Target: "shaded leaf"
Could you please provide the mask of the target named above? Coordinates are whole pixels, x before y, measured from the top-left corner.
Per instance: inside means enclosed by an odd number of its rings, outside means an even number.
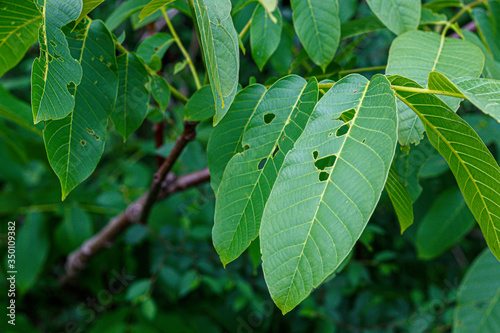
[[[43,128],[42,124],[38,125],[33,125],[31,109],[30,105],[10,94],[7,90],[0,86],[0,116],[36,134],[40,135],[42,134],[41,129]]]
[[[469,207],[480,226],[487,243],[494,254],[500,258],[500,169],[494,158],[474,130],[462,119],[451,110],[447,105],[434,95],[405,92],[396,90],[396,95],[403,101],[417,114],[424,124],[429,139],[432,144],[447,161],[453,173]],[[411,80],[398,76],[394,76],[389,78],[393,85],[421,88],[418,84]]]
[[[375,15],[353,20],[346,22],[341,25],[341,35],[340,39],[342,40],[359,35],[383,29],[386,27]]]
[[[32,0],[4,0],[0,3],[2,14],[0,17],[0,48],[0,78],[7,71],[16,65],[24,56],[29,47],[33,45],[38,40],[38,29],[42,21],[42,15],[38,10]]]
[[[193,0],[194,10],[196,15],[196,19],[200,33],[200,40],[204,54],[204,58],[214,98],[216,109],[214,120],[214,126],[222,119],[227,112],[237,92],[239,73],[239,55],[238,36],[234,27],[231,15],[231,4],[230,0]]]
[[[38,9],[43,13],[43,22],[39,29],[40,49],[40,57],[34,60],[32,69],[31,96],[34,122],[37,123],[42,120],[59,119],[63,118],[71,112],[75,105],[75,98],[68,86],[74,86],[79,84],[82,78],[82,69],[79,62],[71,55],[66,38],[61,28],[70,22],[78,18],[82,8],[82,0],[69,0],[65,2],[54,0],[44,0]]]
[[[335,55],[340,39],[340,25],[338,0],[331,0],[327,1],[321,0],[292,0],[291,2],[293,13],[293,20],[295,29],[300,40],[313,62],[320,66],[324,71]]]
[[[391,31],[397,35],[399,35],[405,32],[417,29],[420,21],[421,7],[421,0],[367,0],[367,2],[373,12],[387,27]]]
[[[64,218],[62,222],[55,231],[55,237],[58,246],[63,253],[67,254],[79,247],[84,241],[93,235],[93,228],[91,218],[81,207],[75,204],[66,207]]]
[[[391,75],[400,75],[415,80],[420,86],[426,86],[430,71],[438,71],[453,79],[461,77],[479,77],[483,69],[484,57],[480,49],[468,41],[444,37],[434,33],[419,31],[411,31],[400,36],[393,41],[390,52],[386,74]],[[398,102],[399,131],[399,143],[404,146],[413,143],[418,144],[423,137],[424,127],[420,119],[404,103]],[[442,98],[454,111],[458,108],[461,99],[450,97]]]
[[[105,23],[109,30],[111,31],[115,30],[118,26],[131,16],[135,14],[141,10],[150,0],[128,0],[123,2],[120,6],[111,13],[106,20]]]
[[[458,292],[457,303],[454,314],[454,333],[494,333],[500,331],[500,304],[499,297],[500,291],[500,263],[487,248],[480,254],[472,264],[461,282]]]
[[[265,7],[258,5],[255,10],[252,17],[252,22],[250,30],[250,41],[252,52],[252,56],[261,71],[280,43],[282,27],[282,18],[279,9],[277,9],[272,13],[276,19],[276,23],[273,23],[270,16],[264,8]]]
[[[394,166],[391,166],[385,187],[387,191],[394,208],[397,215],[401,230],[401,234],[403,234],[405,230],[413,224],[413,208],[412,201],[410,195],[396,169]]]
[[[235,154],[243,151],[242,140],[245,132],[266,90],[265,87],[259,84],[255,84],[246,87],[237,94],[228,112],[221,122],[214,128],[209,140],[207,150],[208,166],[209,164],[211,185],[215,193],[217,194],[222,177],[227,164]]]
[[[68,33],[68,41],[74,56],[80,59],[84,75],[82,82],[74,91],[76,104],[73,110],[63,119],[46,122],[44,133],[44,140],[49,163],[60,180],[62,191],[62,199],[66,197],[73,188],[84,180],[92,173],[101,157],[106,139],[108,118],[115,104],[118,82],[114,43],[110,33],[101,21],[94,21],[90,23],[81,23],[72,33]]]
[[[436,13],[431,10],[428,8],[422,8],[420,20],[420,25],[437,24],[446,24],[447,18],[445,14]]]
[[[475,220],[468,207],[461,193],[458,189],[454,188],[447,191],[440,195],[427,212],[418,226],[416,245],[419,257],[425,259],[433,259],[458,242],[461,238],[467,234],[474,225]]]
[[[205,86],[200,89],[196,91],[186,104],[184,111],[184,119],[187,121],[199,121],[215,116],[215,105],[213,97],[212,90],[210,86]]]
[[[389,172],[397,141],[397,125],[396,102],[388,80],[382,75],[375,75],[371,82],[359,75],[351,75],[339,81],[325,94],[316,107],[303,133],[293,148],[287,155],[265,207],[260,232],[264,276],[272,298],[283,313],[289,312],[338,267],[351,250],[364,229],[378,202]],[[356,114],[348,124],[341,120],[342,113],[355,109]]]
[[[147,65],[151,62],[154,55],[158,56],[158,58],[162,59],[169,47],[173,44],[174,40],[172,36],[166,33],[158,33],[142,41],[139,45],[136,51],[136,55],[142,58]]]
[[[485,63],[483,71],[483,75],[487,78],[498,79],[500,80],[500,68],[495,61],[492,56],[488,51],[485,46],[476,34],[467,30],[460,30],[465,38],[465,39],[479,47],[485,57]]]
[[[175,1],[176,0],[152,0],[143,8],[139,14],[139,18],[142,20],[154,13],[161,8],[166,5]]]
[[[153,97],[158,104],[159,108],[164,113],[169,104],[171,95],[170,89],[165,79],[161,76],[157,75],[153,75],[151,83],[151,90]]]
[[[246,129],[242,140],[243,152],[235,154],[226,166],[219,189],[216,202],[213,235],[213,243],[224,265],[236,259],[250,244],[258,235],[263,209],[282,163],[286,154],[293,146],[295,142],[301,134],[318,98],[318,87],[317,82],[314,78],[308,83],[303,79],[294,75],[290,75],[279,80],[269,88],[262,98]]]
[[[115,107],[111,115],[116,131],[122,135],[125,141],[141,125],[147,114],[150,96],[146,86],[149,81],[149,73],[140,59],[133,53],[121,54],[117,59],[119,78],[118,96]]]

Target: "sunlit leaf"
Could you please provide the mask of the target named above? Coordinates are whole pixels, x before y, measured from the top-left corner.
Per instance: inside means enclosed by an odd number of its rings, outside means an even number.
[[[144,19],[154,13],[161,8],[166,5],[175,1],[176,0],[152,0],[143,8],[139,14],[139,19]]]
[[[283,313],[287,313],[300,303],[305,297],[337,268],[352,249],[364,229],[378,202],[389,172],[397,141],[397,124],[396,101],[387,79],[381,75],[374,76],[371,82],[359,75],[351,75],[337,82],[318,103],[304,132],[286,157],[265,207],[260,230],[261,246],[264,275],[272,298]],[[341,120],[342,113],[355,110],[354,118],[347,123]]]
[[[404,101],[419,117],[423,123],[429,139],[432,144],[447,161],[454,175],[468,205],[479,225],[489,247],[496,256],[500,259],[500,169],[494,158],[479,137],[471,127],[443,102],[434,95],[401,91],[396,90],[396,94],[400,100]],[[397,75],[389,78],[393,85],[420,88],[418,84],[411,80]]]
[[[79,84],[82,77],[82,69],[79,62],[70,53],[67,40],[60,28],[79,17],[82,7],[82,0],[69,0],[65,2],[54,0],[44,0],[38,9],[43,15],[43,22],[39,30],[40,48],[40,57],[34,60],[32,71],[31,95],[33,114],[35,124],[42,120],[61,119],[68,115],[73,109],[75,105],[75,98],[69,88]]]
[[[214,126],[225,116],[237,92],[240,62],[239,55],[238,36],[234,27],[231,15],[231,0],[193,0],[194,8],[196,19],[200,33],[200,40],[204,54],[204,58],[213,94],[216,107],[216,113],[214,119]]]
[[[417,29],[420,21],[421,7],[421,0],[367,0],[367,2],[374,13],[387,27],[391,31],[398,35],[408,31],[415,30]]]
[[[212,187],[215,193],[217,193],[226,165],[235,154],[243,151],[242,140],[250,121],[266,90],[264,86],[256,84],[247,87],[240,91],[236,96],[227,114],[219,124],[214,128],[209,141],[207,149],[207,155]]]
[[[73,188],[87,178],[92,173],[101,157],[106,139],[108,119],[114,106],[117,92],[118,81],[114,42],[110,33],[101,21],[94,21],[90,23],[82,23],[71,33],[67,30],[69,43],[74,57],[80,59],[84,75],[81,84],[74,89],[76,105],[69,115],[59,120],[47,121],[44,133],[44,140],[47,152],[47,156],[51,166],[60,180],[62,191],[62,199],[66,197]]]
[[[42,21],[42,15],[38,10],[32,0],[3,0],[0,4],[0,9],[2,13],[0,17],[0,77],[7,71],[16,65],[24,56],[29,47],[33,45],[38,38],[38,29]]]
[[[272,23],[270,16],[262,6],[257,6],[252,17],[252,24],[250,30],[250,40],[253,58],[261,71],[264,66],[277,48],[281,40],[282,22],[282,18],[279,9],[272,13],[276,19],[276,23]]]
[[[430,71],[438,71],[453,79],[461,77],[479,77],[482,71],[484,60],[481,50],[471,43],[462,39],[446,38],[434,33],[419,31],[411,31],[400,36],[394,40],[391,47],[386,74],[393,75],[400,75],[415,80],[420,86],[426,86]],[[398,102],[399,131],[399,141],[401,145],[418,144],[423,137],[424,127],[420,119],[404,103]],[[441,98],[455,111],[458,107],[461,99],[450,97]]]
[[[250,244],[258,235],[263,209],[286,154],[291,149],[303,130],[316,103],[318,96],[318,87],[317,82],[314,78],[308,83],[303,79],[294,75],[282,78],[270,87],[264,95],[250,121],[243,136],[242,143],[243,151],[234,155],[226,166],[219,189],[216,203],[213,236],[214,245],[224,265],[236,259]]]
[[[83,6],[80,14],[76,21],[76,23],[77,23],[87,16],[91,11],[101,4],[105,0],[82,0]]]

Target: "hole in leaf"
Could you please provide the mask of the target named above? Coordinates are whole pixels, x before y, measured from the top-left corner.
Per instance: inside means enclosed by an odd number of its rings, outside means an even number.
[[[365,142],[366,142],[366,138],[362,140],[363,145]]]
[[[341,127],[337,129],[336,134],[337,137],[345,135],[349,131],[350,125],[347,123],[341,126]]]
[[[267,161],[267,158],[263,158],[259,163],[258,166],[258,170],[262,170],[264,167]]]
[[[319,152],[316,150],[314,151],[313,152],[313,158],[316,160],[318,157]]]
[[[272,154],[273,159],[279,151],[280,150],[279,145],[276,145],[276,146]]]
[[[324,171],[322,172],[320,172],[319,177],[319,181],[322,182],[327,180],[329,176],[329,173]]]
[[[334,133],[330,133],[329,132],[328,137],[331,137],[333,134]]]
[[[331,155],[324,157],[316,161],[315,164],[316,168],[320,170],[325,170],[325,168],[327,168],[332,167],[335,162],[336,158],[336,156],[334,155]]]
[[[159,50],[159,48],[158,47],[154,47],[154,50],[155,52]]]
[[[244,151],[248,151],[246,150],[250,149],[250,147],[247,143],[243,148]]]
[[[270,124],[275,118],[276,117],[274,113],[266,113],[268,114],[264,115],[264,121],[266,124]]]
[[[95,136],[94,136],[96,140],[100,140],[100,136],[96,134]]]
[[[85,140],[81,140],[80,142],[82,146],[85,146],[86,145],[86,141]]]
[[[88,129],[86,129],[89,134],[94,135],[94,131],[90,129],[86,128]]]
[[[339,118],[341,120],[345,122],[348,122],[353,119],[355,115],[355,110],[353,109],[349,109],[351,110],[344,111]]]

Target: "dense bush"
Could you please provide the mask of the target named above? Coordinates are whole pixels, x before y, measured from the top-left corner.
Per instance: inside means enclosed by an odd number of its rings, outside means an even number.
[[[2,332],[474,332],[500,332],[500,166],[500,0],[415,0],[186,0],[0,0],[0,203],[2,254],[1,293],[6,305],[15,304],[15,320],[9,307],[0,325]]]

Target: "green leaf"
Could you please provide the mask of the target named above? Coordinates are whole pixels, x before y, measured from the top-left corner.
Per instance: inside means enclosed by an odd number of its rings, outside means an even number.
[[[211,185],[216,195],[226,166],[230,160],[235,154],[243,151],[242,140],[245,132],[266,90],[265,87],[259,84],[255,84],[246,87],[237,94],[227,114],[219,124],[214,128],[209,140],[207,150],[208,166],[209,164]]]
[[[397,141],[397,124],[396,101],[387,79],[381,75],[374,76],[371,82],[359,75],[350,75],[337,82],[324,96],[317,105],[302,135],[293,148],[287,155],[265,207],[260,232],[264,276],[272,298],[283,313],[289,312],[338,267],[351,250],[364,229],[378,202],[389,172]],[[347,123],[341,120],[342,113],[355,110],[354,118]]]
[[[129,301],[133,302],[137,302],[141,300],[141,298],[145,297],[151,287],[151,280],[149,279],[140,279],[142,280],[135,281],[131,284],[127,290],[125,298]]]
[[[55,232],[55,237],[58,246],[63,253],[67,254],[79,247],[84,241],[93,235],[93,228],[90,216],[81,208],[76,203],[66,207],[63,222],[58,227]]]
[[[158,33],[142,41],[139,45],[136,51],[136,55],[142,58],[147,65],[152,61],[153,56],[155,55],[162,59],[169,47],[173,44],[174,40],[172,36],[166,33]]]
[[[176,0],[153,0],[147,4],[141,11],[139,14],[139,18],[142,20],[154,13],[161,8],[166,5],[175,1]]]
[[[170,102],[171,93],[168,84],[165,79],[161,76],[157,75],[153,75],[151,83],[151,91],[155,100],[158,104],[161,111],[164,113]]]
[[[461,77],[477,77],[481,74],[484,62],[484,57],[480,49],[468,41],[444,37],[434,33],[419,31],[411,31],[396,38],[391,46],[386,74],[391,75],[400,75],[415,80],[420,86],[426,86],[430,71],[438,71],[453,79]],[[420,119],[403,103],[398,102],[399,131],[399,143],[404,146],[414,143],[418,144],[423,137],[424,127]],[[461,99],[450,97],[442,98],[454,111],[458,108]]]
[[[461,282],[458,292],[457,303],[454,314],[454,333],[494,333],[500,331],[500,304],[499,300],[500,290],[500,263],[487,248],[476,259],[472,264]]]
[[[118,8],[109,15],[105,22],[106,25],[110,31],[114,30],[122,23],[131,16],[135,14],[145,6],[148,2],[148,0],[127,0],[122,3]]]
[[[456,79],[452,81],[442,74],[437,72],[431,72],[429,76],[429,81],[428,83],[429,89],[434,90],[455,93],[461,93],[471,102],[482,111],[490,115],[500,122],[500,81],[482,78],[472,79],[466,78]]]
[[[225,116],[237,92],[240,65],[239,60],[239,55],[238,36],[234,27],[231,15],[231,0],[193,0],[195,14],[198,27],[208,75],[211,85],[216,107],[216,113],[214,119],[214,126]]]
[[[385,28],[385,25],[375,16],[366,17],[346,22],[341,25],[341,40],[342,40],[362,34],[364,34],[375,31],[380,30]]]
[[[420,20],[420,25],[439,24],[446,24],[447,20],[447,18],[445,14],[441,14],[433,12],[433,11],[428,8],[422,8]]]
[[[16,269],[17,273],[16,278],[16,286],[21,295],[26,293],[36,282],[39,275],[42,271],[50,249],[50,239],[48,233],[48,224],[43,218],[43,214],[36,212],[30,212],[26,217],[23,225],[20,229],[16,241]],[[18,222],[15,227],[19,228]]]
[[[421,0],[367,0],[367,2],[373,12],[387,27],[391,31],[397,35],[399,35],[405,32],[417,29],[420,21],[421,9]]]
[[[233,156],[227,165],[223,175],[217,196],[215,211],[215,221],[213,231],[213,243],[224,265],[236,259],[258,235],[263,209],[282,163],[286,154],[293,146],[295,142],[301,134],[318,98],[318,82],[314,79],[308,83],[303,79],[294,75],[290,75],[281,79],[269,88],[262,98],[247,126],[241,143],[243,151]]]
[[[140,59],[133,53],[121,54],[117,59],[119,78],[118,96],[115,107],[111,115],[116,131],[126,140],[135,130],[137,130],[144,120],[147,114],[150,96],[146,86],[149,81],[149,73]]]
[[[187,66],[188,62],[188,60],[184,60],[184,61],[176,63],[174,67],[173,75],[175,75],[179,73],[181,71]],[[213,100],[213,97],[212,98]]]
[[[490,53],[496,61],[500,61],[500,41],[498,41],[498,36],[495,36],[495,29],[493,25],[493,21],[488,12],[481,8],[473,8],[472,12],[472,16],[476,25],[478,32],[485,44]]]
[[[403,234],[405,230],[413,224],[413,208],[412,201],[410,195],[396,169],[393,164],[393,166],[391,166],[385,187],[389,195],[389,197],[394,207],[400,226],[401,230],[401,234]]]
[[[460,30],[465,38],[465,39],[479,47],[485,57],[485,65],[483,71],[484,77],[489,78],[496,79],[500,79],[500,68],[495,61],[492,56],[486,48],[485,46],[476,34],[467,30]]]
[[[76,21],[75,27],[83,18],[84,18],[94,9],[101,4],[105,0],[82,0],[83,4],[83,6],[80,14]]]
[[[489,247],[496,256],[500,258],[500,169],[494,158],[474,130],[462,119],[457,115],[443,102],[433,95],[400,91],[396,91],[396,95],[403,101],[417,114],[424,124],[427,135],[432,144],[447,161],[453,173],[469,207],[480,226]],[[418,84],[411,80],[398,76],[394,76],[389,78],[393,85],[421,88]]]
[[[339,11],[338,0],[332,0],[328,1],[320,0],[291,0],[294,26],[300,40],[313,62],[320,66],[324,71],[335,55],[340,39],[340,29],[341,23],[338,15]]]
[[[8,92],[7,90],[0,86],[0,116],[30,131],[38,135],[42,135],[41,129],[43,128],[42,124],[38,125],[33,125],[32,120],[32,116],[31,109],[30,105],[20,100]]]
[[[425,259],[432,259],[438,256],[451,247],[467,234],[474,225],[475,220],[468,207],[459,189],[453,188],[440,195],[427,212],[418,227],[416,242],[419,257]]]
[[[15,66],[24,56],[29,47],[33,45],[38,40],[38,29],[42,21],[42,15],[38,10],[32,0],[4,0],[0,3],[2,14],[0,17],[0,26],[2,27],[0,31],[0,77],[4,75],[7,71]]]
[[[282,24],[283,24],[280,12],[278,8],[273,14],[276,18],[276,23],[272,22],[270,16],[263,7],[259,5],[255,10],[252,17],[252,22],[250,30],[250,41],[252,52],[252,56],[261,71],[280,43],[281,38]]]
[[[210,86],[203,86],[201,89],[197,90],[189,100],[186,105],[184,111],[184,120],[189,121],[199,121],[215,116],[215,105],[213,97],[212,90]]]
[[[108,118],[114,107],[117,91],[118,80],[114,42],[110,33],[101,21],[94,21],[90,23],[82,23],[72,32],[68,32],[68,41],[74,56],[80,59],[84,75],[81,84],[74,89],[76,105],[69,115],[63,119],[46,122],[44,133],[44,140],[49,163],[60,180],[62,191],[62,199],[66,197],[73,188],[87,178],[93,172],[103,152],[106,138]]]
[[[277,8],[278,2],[278,0],[258,0],[259,2],[265,9],[268,13],[274,13]]]
[[[82,0],[69,0],[64,2],[56,0],[44,0],[38,9],[43,13],[43,22],[39,30],[40,48],[40,57],[34,60],[32,71],[32,85],[31,96],[34,122],[37,123],[43,120],[60,119],[65,117],[75,108],[75,98],[69,88],[78,85],[82,78],[82,68],[79,62],[70,53],[67,40],[61,29],[66,24],[78,18],[82,8]]]

